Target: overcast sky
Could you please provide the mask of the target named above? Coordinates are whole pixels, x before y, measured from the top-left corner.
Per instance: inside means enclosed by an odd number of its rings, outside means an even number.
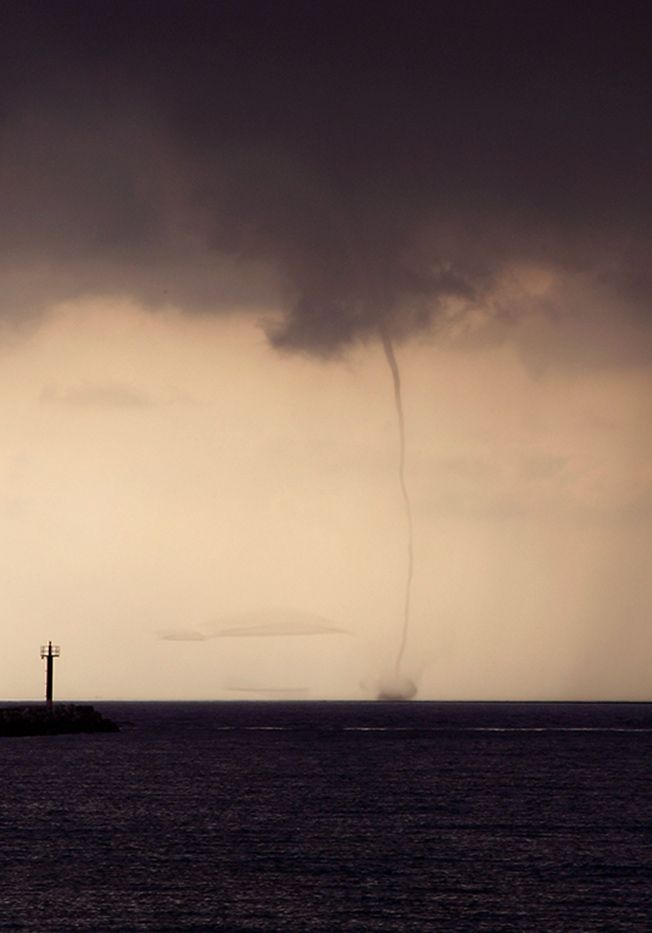
[[[55,692],[73,698],[372,697],[390,681],[412,680],[421,698],[649,699],[652,523],[652,328],[649,7],[642,3],[593,3],[590,12],[555,2],[326,2],[21,2],[5,4],[0,41],[0,569],[5,613],[0,695],[19,698],[41,695],[40,643],[61,643]],[[412,504],[414,567],[406,649],[396,678],[407,567],[406,523],[398,476],[399,434],[382,334],[389,335],[401,372],[406,442],[405,477]]]

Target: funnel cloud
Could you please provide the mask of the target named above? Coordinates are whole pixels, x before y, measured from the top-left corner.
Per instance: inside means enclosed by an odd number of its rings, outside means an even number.
[[[405,424],[403,411],[400,373],[391,338],[382,324],[380,332],[384,351],[392,376],[399,435],[399,456],[398,475],[405,513],[407,533],[407,561],[405,587],[403,622],[399,647],[396,657],[395,666],[395,672],[397,679],[400,674],[401,663],[407,644],[410,616],[411,592],[414,560],[413,549],[413,526],[411,505],[405,479]]]

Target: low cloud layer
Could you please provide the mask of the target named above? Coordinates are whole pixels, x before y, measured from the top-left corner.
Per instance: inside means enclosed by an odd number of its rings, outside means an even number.
[[[435,320],[474,321],[479,313],[491,318],[482,339],[498,339],[532,301],[531,293],[515,300],[503,283],[510,270],[527,266],[550,271],[557,284],[536,305],[550,319],[570,314],[582,333],[572,353],[594,360],[609,355],[610,335],[601,324],[602,305],[614,329],[628,334],[618,358],[650,359],[650,154],[648,9],[634,2],[586,12],[564,3],[459,4],[331,3],[317,7],[294,1],[273,2],[70,2],[47,5],[25,0],[6,9],[0,48],[3,164],[0,176],[2,314],[18,323],[58,301],[86,294],[128,294],[149,307],[173,306],[189,312],[215,313],[264,306],[283,313],[269,321],[268,334],[276,345],[330,356],[354,341],[376,337],[381,319],[396,338],[420,330]],[[543,357],[563,352],[561,341],[539,351]]]
[[[239,685],[237,686],[227,686],[227,690],[232,693],[237,693],[249,696],[253,695],[268,699],[287,700],[308,699],[310,695],[310,690],[306,687],[291,687],[257,686]]]
[[[262,612],[244,613],[225,617],[203,624],[197,628],[183,628],[161,632],[160,636],[161,640],[178,641],[203,641],[215,638],[285,637],[308,636],[336,634],[347,634],[346,630],[324,618],[300,611],[288,609],[270,610]]]
[[[55,386],[47,386],[41,394],[41,401],[47,404],[53,404],[77,407],[99,409],[136,409],[152,407],[155,403],[146,393],[133,386],[116,383],[86,383],[65,389]]]

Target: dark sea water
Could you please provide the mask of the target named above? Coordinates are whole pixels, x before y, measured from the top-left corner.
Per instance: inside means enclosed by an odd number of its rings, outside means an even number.
[[[652,704],[346,703],[105,703],[96,707],[124,724],[122,733],[0,739],[0,930],[43,930],[189,930],[624,931],[652,931]]]

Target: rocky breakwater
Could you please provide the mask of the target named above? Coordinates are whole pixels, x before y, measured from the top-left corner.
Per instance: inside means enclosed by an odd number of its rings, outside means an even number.
[[[19,736],[109,732],[118,732],[119,728],[117,724],[100,713],[91,705],[57,704],[50,710],[45,706],[13,706],[0,709],[0,736]]]

